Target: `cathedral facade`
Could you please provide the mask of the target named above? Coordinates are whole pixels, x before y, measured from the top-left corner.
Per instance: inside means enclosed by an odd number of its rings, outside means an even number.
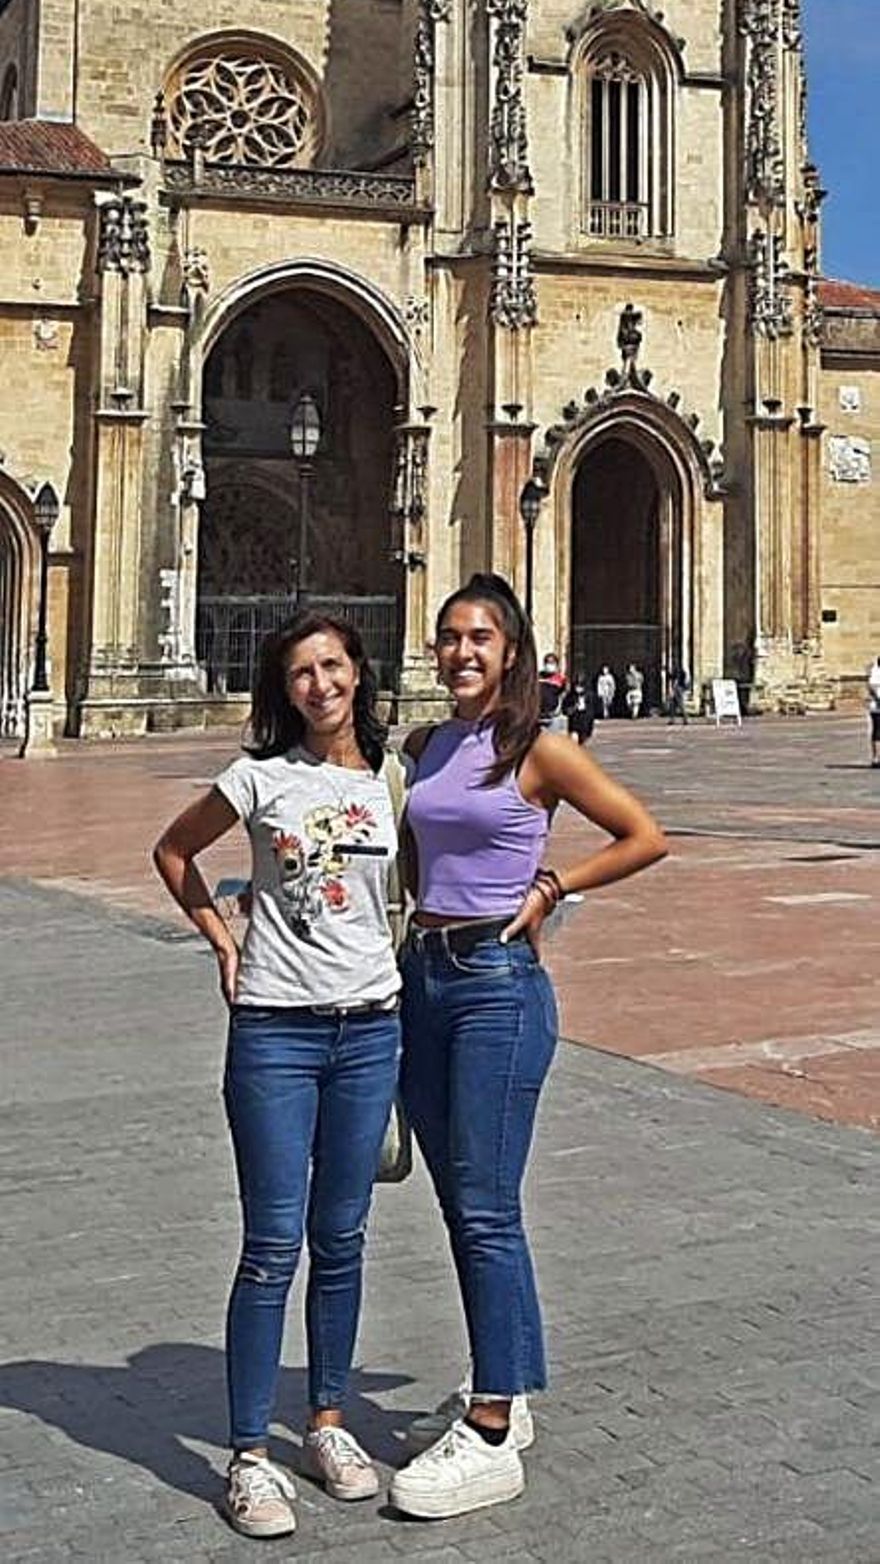
[[[688,668],[696,697],[716,676],[737,678],[754,709],[821,709],[860,689],[866,662],[880,650],[880,534],[872,453],[880,422],[880,293],[821,277],[821,183],[808,148],[800,0],[548,0],[206,0],[197,18],[172,0],[122,8],[113,0],[0,0],[0,725],[17,735],[40,706],[54,732],[100,736],[238,721],[246,706],[256,644],[303,599],[347,612],[360,626],[403,720],[437,703],[428,649],[436,604],[474,569],[498,569],[530,600],[540,649],[557,649],[573,672],[640,663],[655,703],[672,668]]]

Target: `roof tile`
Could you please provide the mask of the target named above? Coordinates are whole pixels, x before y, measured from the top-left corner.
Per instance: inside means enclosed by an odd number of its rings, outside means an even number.
[[[105,174],[111,171],[111,162],[107,155],[74,125],[51,121],[21,120],[0,123],[0,172],[16,171],[52,174]]]
[[[880,314],[880,290],[867,287],[856,283],[834,279],[823,279],[819,284],[819,295],[821,304],[826,308],[866,310]]]

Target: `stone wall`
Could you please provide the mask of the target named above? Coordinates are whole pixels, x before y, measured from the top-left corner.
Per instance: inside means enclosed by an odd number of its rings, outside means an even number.
[[[843,698],[862,700],[862,671],[880,652],[880,306],[876,313],[829,310],[826,315],[821,382],[820,419],[825,426],[821,479],[823,648],[829,673],[841,681]]]

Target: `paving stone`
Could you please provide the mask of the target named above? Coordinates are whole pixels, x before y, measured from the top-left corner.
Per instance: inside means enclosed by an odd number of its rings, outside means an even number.
[[[351,1510],[302,1482],[298,1538],[259,1549],[262,1558],[386,1564],[395,1558],[561,1564],[667,1564],[668,1559],[876,1563],[877,1471],[869,1447],[879,1399],[873,1294],[867,1284],[876,1197],[876,1154],[862,1131],[836,1128],[605,1055],[562,1045],[547,1092],[527,1197],[550,1341],[551,1391],[535,1400],[539,1439],[527,1456],[528,1490],[519,1502],[435,1526],[401,1522],[382,1503]],[[224,1458],[223,1310],[239,1232],[232,1168],[218,1092],[224,1016],[197,946],[165,946],[121,913],[109,919],[85,899],[0,883],[0,989],[5,1105],[0,1111],[0,1193],[10,1266],[3,1298],[4,1359],[0,1366],[0,1511],[2,1564],[252,1560],[253,1545],[231,1533],[216,1512]],[[376,1198],[351,1418],[389,1469],[402,1458],[407,1418],[431,1405],[460,1378],[466,1352],[446,1247],[422,1169],[407,1184]],[[278,1407],[278,1451],[295,1467],[304,1407],[301,1278],[293,1297]],[[20,971],[21,949],[50,950],[39,990]]]

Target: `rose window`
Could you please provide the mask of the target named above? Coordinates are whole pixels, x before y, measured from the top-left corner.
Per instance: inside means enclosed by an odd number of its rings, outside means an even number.
[[[207,160],[220,163],[283,167],[302,166],[314,149],[316,134],[314,93],[292,64],[250,55],[200,57],[186,63],[166,97],[170,155],[183,157],[192,141],[197,143]]]

